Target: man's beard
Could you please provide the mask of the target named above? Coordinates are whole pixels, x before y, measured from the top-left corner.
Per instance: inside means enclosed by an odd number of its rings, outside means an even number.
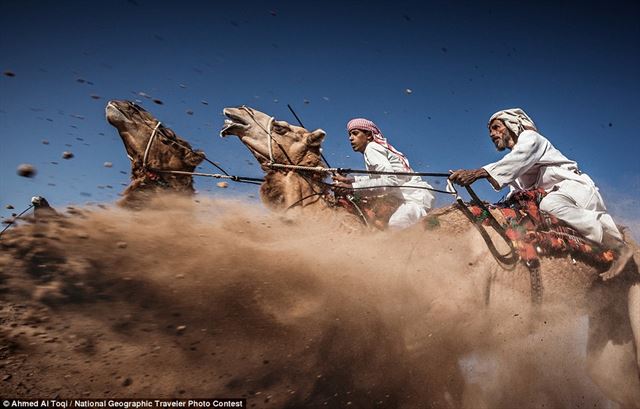
[[[494,141],[497,151],[504,151],[507,147],[507,140],[508,136],[503,136],[498,139],[499,140]]]

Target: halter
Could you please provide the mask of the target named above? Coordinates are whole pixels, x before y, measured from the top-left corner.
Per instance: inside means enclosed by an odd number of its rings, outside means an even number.
[[[142,124],[152,130],[143,157],[142,169],[146,172],[146,177],[150,180],[162,186],[167,186],[167,183],[157,173],[163,173],[187,176],[201,176],[210,177],[218,179],[229,179],[236,182],[254,184],[260,184],[264,179],[231,175],[228,173],[216,163],[207,158],[204,153],[195,151],[190,147],[178,141],[177,139],[166,136],[160,129],[162,123],[158,120],[155,126],[151,126],[143,113],[147,113],[135,103],[130,102],[130,106],[137,112],[140,117]],[[174,148],[179,147],[200,157],[221,171],[224,174],[218,174],[170,170],[152,168],[148,166],[148,159],[151,147],[157,136],[169,142]],[[127,156],[131,162],[136,161],[127,151]]]
[[[151,146],[155,138],[158,129],[162,122],[158,121],[152,132],[145,150],[143,157],[143,161],[142,165],[145,170],[147,169],[147,160],[150,149]]]
[[[245,111],[251,118],[265,133],[267,137],[267,142],[269,154],[269,158],[270,162],[269,165],[273,165],[275,162],[273,155],[272,140],[273,139],[272,132],[272,128],[274,117],[270,117],[267,126],[266,130],[255,117],[252,111],[247,106],[241,105],[240,109]],[[287,158],[291,163],[291,161],[287,156]]]
[[[147,179],[162,187],[167,187],[168,183],[156,172],[165,172],[160,170],[154,169],[149,167],[147,163],[149,152],[155,138],[158,132],[161,123],[159,120],[153,129],[146,147],[143,157],[142,168],[146,175]],[[163,135],[165,138],[167,137]]]
[[[264,131],[267,138],[267,142],[269,157],[269,163],[267,166],[272,169],[281,168],[297,167],[309,169],[309,167],[302,167],[294,164],[287,154],[285,150],[273,137],[272,132],[274,117],[269,117],[266,129],[255,117],[255,116],[251,109],[243,105],[239,108],[246,112],[256,124],[261,129]],[[273,154],[273,145],[272,141],[276,143],[290,164],[288,165],[276,163]],[[301,175],[306,182],[310,184],[314,193],[304,197],[287,208],[287,210],[299,204],[301,205],[305,199],[315,196],[318,196],[327,201],[324,195],[326,191],[316,192],[313,188],[313,186],[307,177]]]
[[[159,128],[161,124],[161,121],[158,121],[154,127],[152,128],[152,132],[146,147],[143,157],[142,168],[146,171],[150,170],[147,165],[147,161],[151,146],[154,140]],[[137,111],[143,122],[145,126],[151,127],[147,122],[142,113],[145,112],[141,107],[134,103],[130,103],[131,107],[136,111]],[[127,157],[133,162],[134,158],[127,153]]]

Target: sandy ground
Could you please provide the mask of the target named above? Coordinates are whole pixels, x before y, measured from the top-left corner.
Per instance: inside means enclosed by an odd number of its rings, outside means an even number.
[[[586,374],[587,313],[594,307],[588,289],[595,278],[589,269],[578,264],[570,271],[549,263],[556,273],[545,275],[545,303],[542,309],[531,308],[527,275],[522,271],[498,271],[473,230],[453,236],[420,228],[400,232],[370,233],[353,232],[328,222],[274,215],[233,201],[164,199],[143,212],[130,212],[115,208],[73,209],[62,217],[21,225],[7,231],[0,241],[0,391],[2,396],[51,398],[112,397],[246,397],[250,407],[287,408],[313,407],[412,408],[612,407]],[[490,306],[484,304],[487,275],[494,274]],[[624,327],[624,315],[611,314],[611,320]],[[617,344],[625,344],[629,334],[621,329]]]

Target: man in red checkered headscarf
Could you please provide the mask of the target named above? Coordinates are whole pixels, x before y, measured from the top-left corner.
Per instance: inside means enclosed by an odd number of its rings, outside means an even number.
[[[427,188],[432,188],[418,176],[375,175],[348,177],[337,175],[333,177],[335,186],[353,189],[361,195],[396,195],[402,202],[396,211],[391,215],[388,224],[389,228],[405,228],[414,224],[430,210],[435,198]],[[347,128],[352,149],[363,154],[367,170],[387,172],[413,172],[405,155],[390,145],[376,124],[365,118],[356,118],[348,122]]]

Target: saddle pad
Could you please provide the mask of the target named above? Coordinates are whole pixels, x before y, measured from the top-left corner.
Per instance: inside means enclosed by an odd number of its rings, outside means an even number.
[[[504,219],[499,221],[505,229],[507,237],[513,241],[515,247],[523,261],[528,262],[536,259],[540,256],[559,256],[569,253],[574,257],[593,264],[609,264],[616,256],[615,252],[583,237],[574,229],[550,214],[540,211],[539,204],[547,193],[542,189],[515,192],[508,200],[487,207],[500,211]],[[487,211],[476,205],[470,205],[469,209],[478,222],[488,225],[488,216]]]

